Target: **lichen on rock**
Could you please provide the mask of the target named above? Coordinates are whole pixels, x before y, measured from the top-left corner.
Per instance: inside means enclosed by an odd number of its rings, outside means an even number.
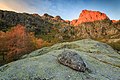
[[[58,58],[58,62],[71,68],[78,71],[83,72],[86,70],[86,66],[83,60],[80,56],[80,55],[75,52],[66,50],[61,53],[63,54],[59,54],[57,60]]]
[[[85,39],[81,40],[72,42],[66,42],[53,45],[53,46],[41,48],[41,49],[34,51],[26,56],[23,57],[25,58],[17,61],[15,61],[0,67],[0,80],[38,80],[42,79],[51,80],[119,80],[120,78],[120,58],[120,54],[119,54],[111,47],[104,43],[103,43],[89,39]],[[79,71],[74,70],[70,68],[60,64],[57,60],[58,59],[58,55],[64,55],[61,53],[68,53],[66,52],[76,53],[81,57],[86,66],[86,69],[84,73]],[[99,53],[99,54],[97,53],[98,51]],[[72,59],[74,59],[73,57]]]

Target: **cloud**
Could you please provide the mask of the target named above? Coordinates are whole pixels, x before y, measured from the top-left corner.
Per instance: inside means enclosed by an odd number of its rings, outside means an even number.
[[[0,9],[5,10],[13,11],[20,12],[35,13],[43,14],[46,13],[51,13],[52,14],[54,12],[58,12],[56,10],[58,9],[53,9],[57,6],[52,5],[52,3],[53,5],[52,0],[0,0]]]
[[[5,10],[16,11],[7,6],[1,3],[0,4],[0,9]]]
[[[33,6],[31,4],[31,7],[28,3],[23,0],[0,0],[0,9],[5,10],[15,11],[18,12],[27,12],[32,13],[37,11],[37,9]],[[29,0],[28,1],[29,3]]]

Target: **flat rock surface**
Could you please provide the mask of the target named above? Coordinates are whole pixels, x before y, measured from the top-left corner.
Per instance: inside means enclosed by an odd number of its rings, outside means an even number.
[[[12,62],[1,67],[0,68],[0,80],[41,80],[64,80],[119,80],[120,78],[120,55],[109,46],[103,43],[98,42],[90,39],[83,39],[85,40],[81,40],[72,42],[61,43],[54,45],[50,47],[45,47],[41,49],[37,50],[33,52],[28,55],[24,55],[21,60],[20,60],[13,62]],[[90,72],[81,72],[74,70],[59,63],[58,64],[57,57],[57,56],[63,52],[65,50],[69,50],[78,53],[86,64],[86,67],[90,69]]]

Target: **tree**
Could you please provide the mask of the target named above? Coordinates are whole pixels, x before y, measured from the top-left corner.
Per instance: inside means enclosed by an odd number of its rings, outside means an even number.
[[[5,34],[7,34],[7,38],[9,39],[7,42],[7,47],[9,51],[7,54],[7,57],[8,61],[14,60],[15,58],[15,60],[19,58],[21,55],[28,53],[34,50],[35,50],[35,46],[31,39],[31,38],[30,34],[26,31],[25,27],[20,25],[17,25],[17,26],[13,28],[9,31]]]
[[[19,59],[19,57],[25,54],[29,53],[34,50],[40,48],[42,45],[43,40],[41,39],[35,38],[34,34],[31,32],[32,33],[27,32],[25,27],[21,25],[18,25],[14,27],[9,30],[10,31],[4,32],[0,32],[0,43],[1,41],[0,46],[0,52],[1,52],[0,54],[3,55],[3,61],[5,58],[5,53],[7,53],[6,56],[6,60],[7,62],[11,62],[11,61]]]
[[[5,58],[6,52],[9,50],[5,47],[7,46],[7,41],[5,32],[0,31],[0,56],[2,56],[2,59],[0,60],[5,60]]]
[[[12,28],[10,31],[6,32],[7,40],[7,49],[8,47],[7,59],[8,61],[12,61],[13,59],[17,58],[17,56],[22,54],[27,52],[25,51],[26,49],[27,47],[28,49],[28,43],[27,45],[28,41],[27,38],[27,34],[24,27],[20,25],[16,25],[18,26]]]

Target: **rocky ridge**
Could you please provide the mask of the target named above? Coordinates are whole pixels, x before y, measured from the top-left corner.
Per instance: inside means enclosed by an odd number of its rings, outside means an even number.
[[[42,16],[41,16],[37,14],[19,13],[8,11],[4,11],[0,10],[0,29],[4,31],[9,30],[11,26],[12,27],[18,24],[20,24],[24,25],[27,29],[28,31],[33,32],[39,37],[43,36],[42,37],[45,41],[46,39],[46,37],[52,37],[52,39],[48,39],[47,41],[52,42],[48,40],[53,40],[54,37],[55,41],[57,39],[60,41],[66,40],[64,41],[69,41],[86,38],[90,38],[94,39],[103,38],[113,39],[120,38],[120,21],[114,23],[106,16],[107,15],[98,11],[85,10],[84,9],[80,15],[79,19],[76,19],[72,21],[66,20],[64,20],[59,16],[54,17],[46,13]],[[47,35],[46,36],[44,39],[43,35]]]

